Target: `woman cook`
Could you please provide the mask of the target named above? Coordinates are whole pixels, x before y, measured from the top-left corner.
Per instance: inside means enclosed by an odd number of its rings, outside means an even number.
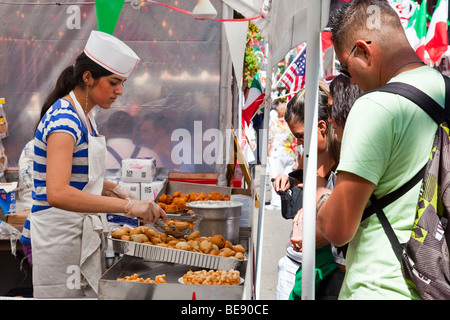
[[[103,271],[101,255],[104,220],[102,213],[125,213],[131,217],[138,217],[147,222],[156,222],[160,217],[167,222],[166,214],[154,202],[137,200],[122,188],[111,182],[104,180],[106,157],[106,149],[105,138],[98,133],[94,120],[88,113],[97,105],[103,109],[109,109],[111,105],[123,91],[123,84],[139,61],[138,56],[125,44],[113,36],[99,31],[92,31],[83,52],[78,56],[74,65],[66,68],[58,78],[55,88],[46,99],[41,114],[34,141],[35,147],[33,207],[31,213],[31,241],[33,257],[33,276],[34,298],[93,297],[97,296],[98,282]]]

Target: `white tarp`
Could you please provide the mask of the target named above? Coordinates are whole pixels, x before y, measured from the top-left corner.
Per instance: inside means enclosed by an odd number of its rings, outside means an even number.
[[[270,1],[266,0],[224,0],[222,1],[247,18],[255,17],[264,12],[264,17],[252,21],[258,28],[261,32],[263,37],[270,45],[269,51],[267,54],[271,56],[273,63],[276,64],[285,57],[288,51],[306,40],[307,29],[306,25],[308,8],[312,1],[317,1],[322,3],[320,20],[322,30],[326,25],[328,20],[330,1],[310,0],[274,0]]]
[[[262,12],[264,17],[252,21],[260,30],[267,44],[266,51],[268,62],[266,93],[266,100],[270,99],[272,89],[271,70],[290,50],[304,41],[308,42],[306,78],[306,90],[305,129],[304,160],[305,165],[304,176],[305,181],[303,210],[304,214],[303,231],[303,258],[302,299],[314,299],[315,239],[315,225],[317,154],[317,120],[318,116],[317,93],[321,57],[320,52],[320,33],[325,27],[328,22],[330,4],[330,0],[221,0],[248,19],[257,16]],[[261,205],[259,210],[257,246],[256,250],[255,287],[256,299],[259,298],[260,265],[261,261],[263,235],[265,184],[266,161],[262,161],[260,201]],[[266,111],[264,122],[265,136],[267,133],[269,116]],[[262,150],[263,157],[267,155],[267,146],[263,145]]]

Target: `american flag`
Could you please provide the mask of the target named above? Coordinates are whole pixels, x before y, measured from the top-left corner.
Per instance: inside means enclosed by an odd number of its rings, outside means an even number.
[[[283,75],[281,76],[280,81],[286,86],[289,93],[292,93],[304,87],[305,81],[306,57],[306,45],[305,43],[293,61],[289,66]]]

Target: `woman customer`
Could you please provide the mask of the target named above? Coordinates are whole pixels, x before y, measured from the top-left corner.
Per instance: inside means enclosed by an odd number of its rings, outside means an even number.
[[[107,225],[101,213],[125,213],[131,217],[140,218],[145,222],[155,222],[161,217],[166,221],[165,213],[153,201],[138,201],[112,183],[104,180],[106,157],[106,146],[104,137],[98,133],[94,120],[89,113],[97,105],[103,109],[109,109],[118,96],[122,95],[124,83],[140,59],[126,44],[111,35],[97,31],[92,31],[83,52],[78,56],[74,65],[66,68],[59,77],[55,87],[45,101],[35,135],[35,158],[33,175],[34,181],[33,207],[31,213],[31,241],[33,256],[33,289],[35,298],[65,298],[96,297],[98,282],[103,271],[101,255],[103,226]]]
[[[327,121],[328,117],[327,109],[329,94],[329,86],[324,82],[320,80],[319,85],[318,105],[319,109],[318,114],[318,137],[317,144],[318,148],[317,167],[317,188],[331,188],[334,183],[334,169],[338,162],[340,145],[331,126]],[[276,300],[287,300],[295,283],[295,276],[302,263],[301,243],[301,239],[293,239],[287,246],[285,257],[281,258],[279,262],[278,281],[276,292]],[[304,141],[304,132],[305,92],[304,88],[288,103],[285,118],[298,143],[303,145]],[[316,246],[318,255],[323,256],[324,265],[331,267],[327,269],[327,275],[334,271],[337,267],[333,260],[330,244],[321,236],[319,232],[316,232]],[[289,179],[287,175],[279,175],[272,184],[276,191],[289,189],[290,185]],[[303,160],[301,157],[298,169],[303,169]]]
[[[328,122],[332,127],[338,141],[342,141],[342,136],[347,117],[354,102],[362,92],[357,86],[351,83],[350,79],[342,75],[338,75],[330,82],[330,93],[328,97]],[[317,299],[337,299],[345,272],[345,248],[339,248],[331,246],[334,260],[338,268],[333,270],[328,277],[324,277],[317,292]],[[318,183],[317,193],[316,197],[318,207],[320,207],[334,187],[334,181],[330,181],[326,186],[322,186]],[[334,267],[327,252],[322,251],[315,258],[322,258],[318,262],[327,267]],[[301,291],[299,290],[302,282],[298,281],[295,286],[291,294],[291,298],[300,298]],[[316,248],[320,248],[324,239],[320,232],[316,232]],[[302,224],[301,210],[296,218],[298,224]],[[302,244],[301,237],[293,242],[300,248]],[[297,277],[300,278],[301,274],[297,273]],[[284,258],[279,261],[281,263]],[[327,257],[328,260],[323,260]],[[321,280],[316,278],[316,281]]]

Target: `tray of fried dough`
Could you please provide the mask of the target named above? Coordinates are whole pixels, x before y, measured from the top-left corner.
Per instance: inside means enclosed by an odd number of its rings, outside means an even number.
[[[219,235],[211,237],[201,237],[198,230],[186,237],[176,239],[163,233],[159,233],[155,230],[148,227],[143,226],[131,229],[124,227],[111,230],[109,237],[112,241],[114,252],[128,255],[152,261],[168,262],[206,268],[228,270],[235,269],[244,261],[246,261],[245,250],[240,244],[234,245]],[[212,251],[217,249],[217,253]]]

